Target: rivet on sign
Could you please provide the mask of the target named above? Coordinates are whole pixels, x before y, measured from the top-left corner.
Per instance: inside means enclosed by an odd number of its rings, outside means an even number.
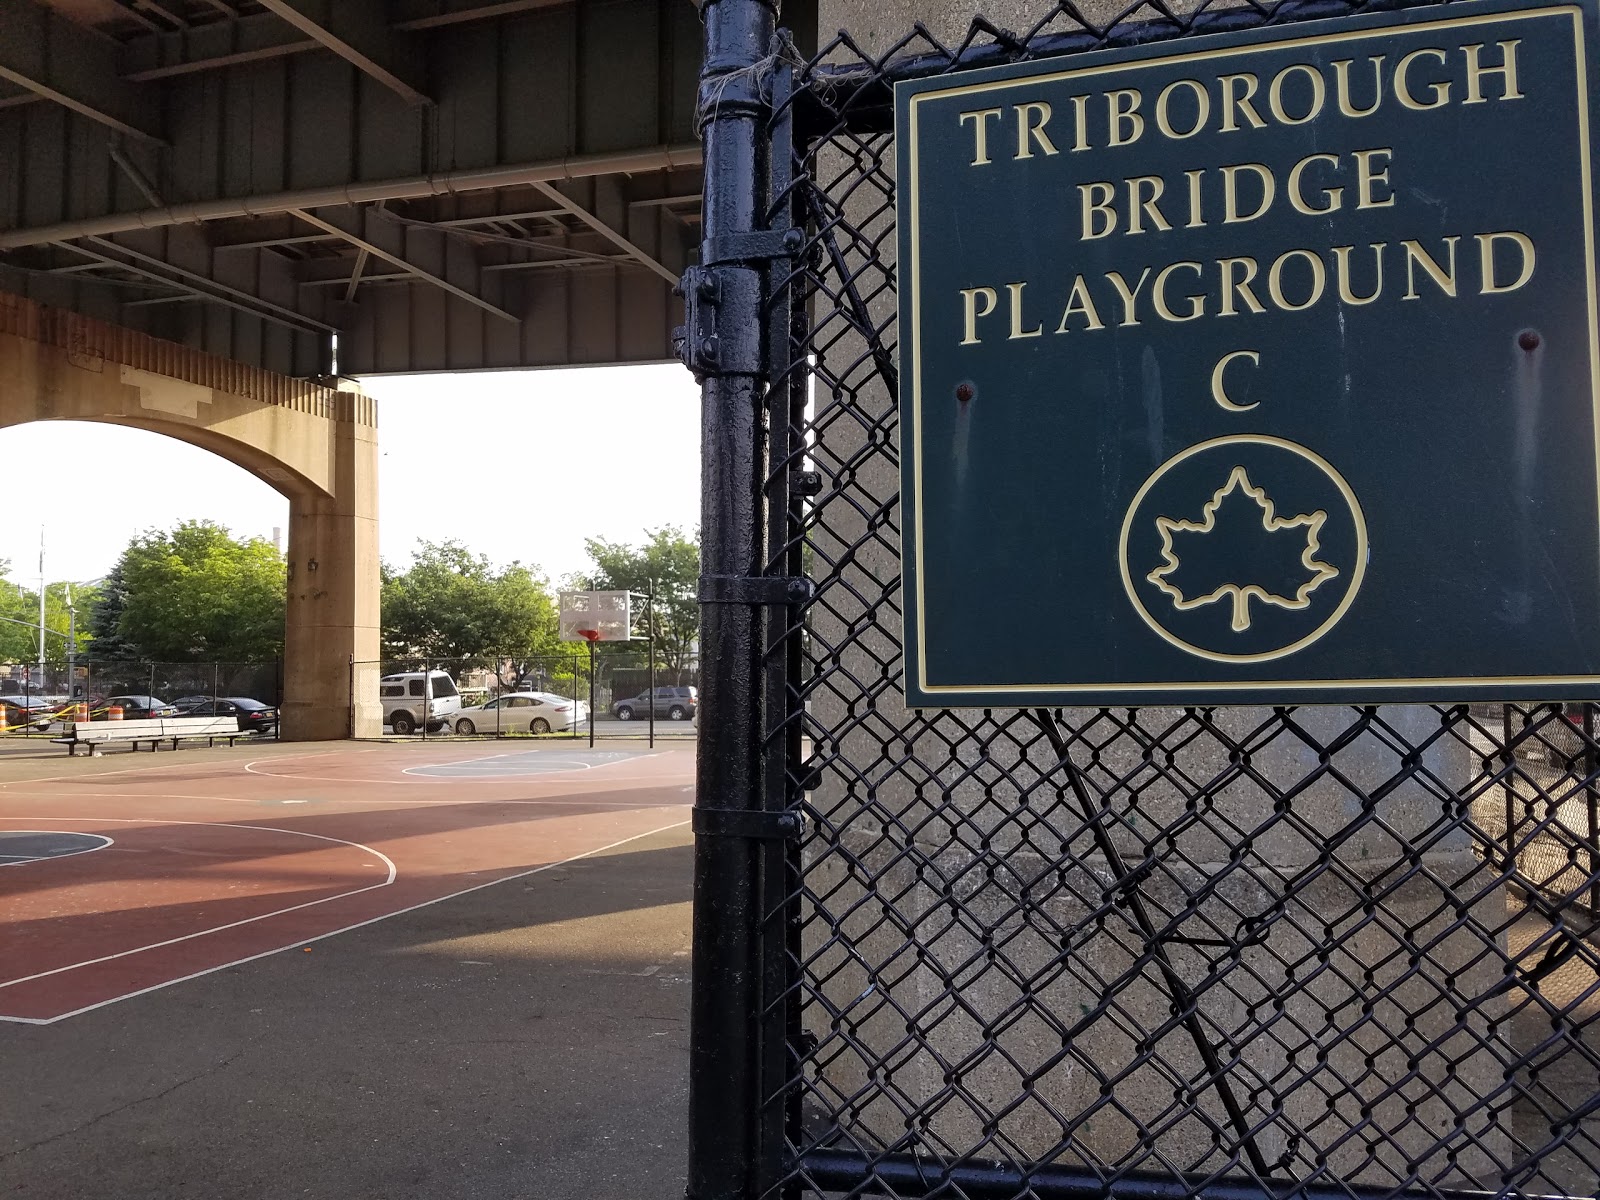
[[[1532,352],[1540,346],[1542,339],[1538,332],[1530,329],[1522,331],[1518,336],[1518,345],[1524,352]]]
[[[955,389],[955,398],[960,402],[965,403],[971,401],[975,394],[975,389],[971,383],[967,382],[960,382]]]

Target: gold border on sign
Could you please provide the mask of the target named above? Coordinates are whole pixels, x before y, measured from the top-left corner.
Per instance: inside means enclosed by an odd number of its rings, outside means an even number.
[[[1581,7],[1565,4],[1525,10],[1518,10],[1264,41],[1256,44],[1174,54],[920,92],[909,98],[907,124],[909,181],[900,181],[909,188],[911,393],[913,456],[913,509],[917,528],[910,561],[916,582],[910,610],[915,612],[917,625],[916,670],[919,690],[927,694],[956,693],[967,695],[1096,692],[1169,692],[1202,687],[1213,692],[1249,691],[1272,688],[1293,692],[1346,685],[1369,688],[1458,687],[1486,684],[1538,687],[1600,683],[1600,675],[1395,678],[1380,679],[1331,677],[1325,679],[1126,683],[970,684],[946,685],[928,683],[925,602],[922,422],[922,395],[919,105],[925,101],[1148,68],[1270,52],[1294,47],[1373,39],[1492,23],[1568,17],[1573,29],[1578,97],[1578,136],[1588,303],[1592,422],[1594,427],[1597,508],[1600,512],[1600,323],[1597,319],[1597,302],[1589,104],[1584,88],[1587,71]]]

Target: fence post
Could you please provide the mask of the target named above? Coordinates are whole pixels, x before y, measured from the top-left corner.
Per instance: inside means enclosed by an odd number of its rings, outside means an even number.
[[[702,724],[697,750],[690,1058],[688,1200],[745,1200],[758,1194],[757,1117],[763,1101],[758,1070],[762,1002],[759,967],[758,847],[754,839],[724,833],[722,816],[762,807],[759,761],[761,622],[758,607],[747,603],[702,603]],[[761,573],[764,541],[760,507],[764,386],[762,362],[761,272],[751,266],[708,266],[686,274],[684,356],[702,378],[702,577],[746,578]],[[769,114],[762,69],[773,42],[777,12],[768,0],[706,0],[702,7],[706,51],[697,112],[704,149],[703,245],[756,232],[765,203],[763,139]]]
[[[652,587],[647,595],[648,613],[647,633],[648,673],[648,746],[653,749],[655,720],[654,713],[656,699],[655,694],[656,679],[655,668],[655,611],[653,580]]]

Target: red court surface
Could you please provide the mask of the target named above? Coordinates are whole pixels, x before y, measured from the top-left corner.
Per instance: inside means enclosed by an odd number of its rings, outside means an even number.
[[[313,749],[291,746],[207,752],[65,761],[46,778],[5,782],[8,764],[0,763],[0,835],[15,852],[49,840],[87,849],[57,857],[0,856],[0,1020],[45,1024],[270,953],[303,949],[322,937],[685,823],[692,796],[693,754],[687,750],[583,749],[445,745],[343,745]]]

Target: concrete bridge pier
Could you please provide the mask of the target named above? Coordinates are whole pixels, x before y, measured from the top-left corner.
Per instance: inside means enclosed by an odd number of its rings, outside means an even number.
[[[280,711],[281,735],[285,740],[305,741],[381,735],[381,710],[374,681],[379,642],[380,596],[377,519],[377,442],[372,398],[342,391],[336,395],[331,453],[333,495],[319,492],[292,495],[287,553],[287,593],[283,696]]]

